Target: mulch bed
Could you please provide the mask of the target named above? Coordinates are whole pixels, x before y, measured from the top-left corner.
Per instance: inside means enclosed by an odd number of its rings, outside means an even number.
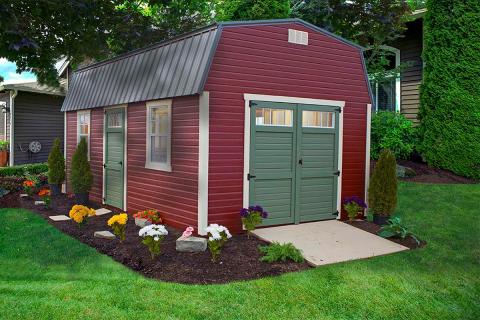
[[[380,226],[371,222],[364,220],[357,220],[355,221],[345,221],[345,223],[373,234],[377,235],[381,228]],[[420,248],[426,246],[426,241],[419,239],[420,243],[419,245],[410,235],[404,239],[393,237],[387,239],[389,240],[409,248],[412,249]]]
[[[175,248],[175,240],[181,236],[181,232],[172,228],[168,227],[169,233],[162,242],[161,255],[152,260],[147,247],[141,243],[141,239],[138,235],[139,228],[135,225],[133,217],[129,217],[126,229],[126,240],[121,244],[118,239],[112,240],[101,239],[93,237],[94,231],[111,230],[107,225],[107,221],[112,215],[108,214],[90,218],[85,226],[79,227],[73,220],[58,222],[51,221],[47,216],[63,214],[68,215],[70,208],[74,205],[74,201],[63,195],[52,199],[52,209],[46,209],[42,206],[34,205],[34,200],[39,200],[37,196],[34,198],[19,198],[19,193],[15,192],[0,199],[0,207],[19,207],[28,209],[39,214],[59,230],[109,256],[133,270],[138,272],[147,277],[165,281],[189,284],[212,284],[227,283],[233,281],[254,279],[279,275],[285,273],[308,269],[311,267],[306,263],[283,262],[273,263],[265,263],[260,261],[261,255],[256,247],[268,244],[253,237],[249,240],[246,235],[234,235],[224,246],[218,262],[212,264],[209,250],[198,253],[185,253],[177,252]],[[100,206],[92,204],[93,209]]]

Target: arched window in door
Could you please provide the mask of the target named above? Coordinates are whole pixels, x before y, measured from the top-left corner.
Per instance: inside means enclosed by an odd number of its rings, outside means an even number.
[[[390,62],[387,68],[392,70],[392,75],[384,78],[383,80],[379,81],[372,79],[370,81],[374,102],[376,112],[384,110],[389,111],[400,111],[400,75],[396,72],[393,71],[400,66],[400,50],[389,46],[381,46],[381,49],[390,52],[386,57]]]

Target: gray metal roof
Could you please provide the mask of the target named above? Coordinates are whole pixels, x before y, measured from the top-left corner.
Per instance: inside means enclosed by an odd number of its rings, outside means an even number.
[[[62,111],[69,111],[122,104],[134,102],[183,96],[196,94],[202,92],[219,39],[223,28],[245,25],[255,25],[293,23],[298,23],[343,42],[361,51],[362,47],[316,26],[300,19],[278,19],[273,20],[239,21],[217,23],[160,43],[130,52],[105,61],[93,64],[78,70],[73,74],[67,95],[62,107]]]
[[[7,83],[0,85],[0,91],[7,90],[15,90],[20,91],[37,93],[44,94],[60,96],[65,96],[65,92],[63,87],[52,87],[40,84],[36,82],[24,82],[20,83]]]

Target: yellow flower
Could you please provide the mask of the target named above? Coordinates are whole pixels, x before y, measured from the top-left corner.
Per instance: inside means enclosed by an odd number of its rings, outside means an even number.
[[[82,205],[74,205],[70,211],[69,214],[70,218],[72,219],[79,224],[84,222],[84,221],[88,216],[92,216],[95,215],[95,210]]]
[[[112,216],[107,222],[109,226],[111,226],[116,223],[121,225],[125,225],[126,224],[128,219],[128,215],[126,213],[122,213]]]

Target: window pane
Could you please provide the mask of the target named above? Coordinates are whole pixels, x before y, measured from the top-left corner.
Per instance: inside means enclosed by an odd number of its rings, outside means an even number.
[[[168,162],[167,161],[167,137],[152,136],[150,137],[151,141],[150,140],[151,144],[150,143],[151,149],[151,162],[164,163]]]
[[[168,117],[168,109],[166,108],[151,108],[151,112],[150,121],[151,121],[150,132],[152,134],[167,134],[169,130]]]
[[[396,78],[390,78],[378,83],[378,90],[377,95],[378,103],[377,110],[395,111],[395,106],[396,100],[395,102],[396,92]]]
[[[256,125],[273,126],[292,126],[292,114],[293,114],[292,110],[284,109],[260,108],[256,109]]]
[[[88,125],[84,124],[81,124],[80,127],[80,135],[88,135],[89,131],[89,129]]]
[[[120,112],[116,112],[112,113],[108,113],[108,128],[121,128],[122,126],[122,122],[121,124],[122,119],[121,114]]]
[[[334,128],[334,116],[333,112],[311,111],[302,111],[302,127],[327,128]]]

